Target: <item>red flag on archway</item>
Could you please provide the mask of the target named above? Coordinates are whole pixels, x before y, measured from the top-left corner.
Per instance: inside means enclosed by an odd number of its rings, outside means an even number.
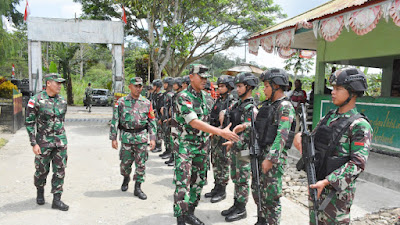
[[[28,16],[30,13],[30,11],[28,1],[26,1],[26,4],[24,16],[24,21],[27,21]]]

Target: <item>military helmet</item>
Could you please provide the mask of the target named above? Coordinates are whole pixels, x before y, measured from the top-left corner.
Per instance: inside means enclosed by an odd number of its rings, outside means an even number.
[[[329,83],[333,86],[336,85],[346,87],[344,88],[349,89],[354,92],[362,92],[366,91],[368,86],[367,83],[366,77],[362,71],[356,68],[343,68],[332,73],[329,79]]]
[[[170,77],[167,77],[163,79],[163,83],[167,83],[169,86],[172,86],[174,81],[174,78]]]
[[[252,73],[246,72],[242,72],[235,76],[234,82],[235,84],[242,83],[249,86],[256,87],[258,84],[258,78],[254,75]]]
[[[181,87],[183,82],[183,78],[181,77],[177,77],[175,79],[174,77],[173,83],[175,84],[179,84],[177,85]]]
[[[273,69],[265,70],[260,76],[260,80],[263,82],[268,81],[268,82],[272,81],[275,84],[282,86],[289,86],[289,80],[287,72],[285,70],[276,68],[271,68]]]
[[[208,79],[207,81],[204,89],[207,90],[211,90],[211,83]]]
[[[163,83],[160,79],[155,79],[154,81],[153,79],[152,85],[160,88],[162,87]]]
[[[235,84],[234,83],[234,77],[227,75],[222,75],[218,78],[217,83],[217,85],[221,84],[225,84],[228,88],[234,89]]]
[[[187,75],[183,77],[183,83],[186,83],[188,85],[191,83],[189,75]]]

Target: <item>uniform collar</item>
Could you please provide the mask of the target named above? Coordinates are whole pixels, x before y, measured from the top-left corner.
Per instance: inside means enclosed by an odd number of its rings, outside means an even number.
[[[143,100],[143,96],[141,94],[138,99],[134,99],[131,94],[132,93],[129,93],[126,98],[126,100],[135,100],[142,101]]]
[[[189,85],[187,89],[190,93],[196,97],[202,97],[202,91],[198,92],[196,92],[196,90],[191,86],[193,85]]]
[[[358,112],[356,108],[356,107],[353,108],[350,110],[342,114],[338,113],[339,109],[338,107],[335,111],[335,115],[339,116],[340,117],[351,117],[353,115],[357,114]]]

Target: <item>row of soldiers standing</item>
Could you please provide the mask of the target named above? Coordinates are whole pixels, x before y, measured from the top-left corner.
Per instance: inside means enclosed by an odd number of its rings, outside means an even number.
[[[222,75],[218,81],[221,96],[211,109],[207,103],[208,94],[203,91],[207,83],[208,69],[202,65],[194,65],[189,72],[190,85],[185,89],[178,83],[177,94],[172,96],[171,105],[165,104],[162,108],[157,107],[157,119],[151,102],[140,94],[144,86],[141,78],[131,78],[129,86],[130,94],[116,101],[110,128],[110,138],[113,148],[118,149],[117,133],[120,129],[120,169],[124,179],[121,189],[126,192],[130,179],[131,167],[134,161],[136,168],[134,177],[135,183],[134,195],[144,200],[148,198],[141,189],[145,173],[145,163],[148,158],[147,148],[149,141],[151,151],[156,147],[157,120],[161,124],[174,124],[174,135],[164,136],[165,145],[173,152],[175,171],[174,182],[176,186],[173,209],[178,225],[186,223],[200,225],[204,223],[193,214],[199,202],[201,191],[207,180],[208,154],[211,150],[215,181],[213,191],[207,195],[213,203],[224,199],[229,170],[223,160],[231,160],[231,177],[235,186],[233,206],[221,212],[227,222],[243,219],[247,216],[245,207],[248,200],[250,174],[260,174],[259,179],[253,179],[251,185],[253,197],[258,206],[258,218],[257,225],[272,224],[279,224],[281,211],[280,198],[282,194],[282,178],[287,162],[287,151],[292,142],[294,113],[293,107],[283,93],[288,84],[288,76],[285,71],[277,69],[266,70],[261,74],[260,79],[264,84],[264,93],[267,100],[257,109],[251,96],[253,90],[258,84],[258,79],[251,73],[239,73],[233,80],[239,99],[235,102],[229,94],[233,86],[231,78]],[[318,124],[312,134],[315,140],[317,182],[309,187],[317,190],[318,196],[327,202],[326,207],[319,212],[314,211],[310,215],[310,224],[350,224],[349,215],[355,192],[355,181],[365,167],[371,145],[372,129],[366,117],[358,113],[354,103],[367,89],[366,77],[359,69],[345,68],[332,73],[329,80],[333,87],[332,101],[338,108],[329,112]],[[45,204],[44,189],[51,161],[53,165],[52,193],[54,194],[52,208],[66,211],[70,208],[61,199],[67,161],[67,141],[64,124],[67,107],[65,99],[60,96],[61,85],[65,80],[58,74],[47,74],[45,78],[46,90],[32,97],[27,105],[26,118],[26,125],[32,150],[35,155],[35,168],[34,183],[37,189],[36,201],[39,206]],[[259,142],[260,152],[255,170],[251,168],[248,155],[254,155],[253,148],[257,145],[254,139]],[[294,139],[295,148],[302,149],[302,138],[299,132]],[[214,135],[210,149],[209,134]],[[170,115],[165,118],[160,115]]]
[[[218,202],[226,198],[226,188],[230,175],[234,184],[234,203],[232,207],[221,212],[227,222],[236,221],[247,217],[246,207],[250,190],[249,182],[251,173],[251,169],[249,157],[251,116],[254,120],[258,111],[251,92],[258,86],[258,78],[250,73],[241,73],[235,77],[224,75],[220,76],[217,82],[220,97],[214,102],[209,94],[201,89],[197,92],[194,88],[195,84],[190,85],[190,81],[199,76],[204,83],[208,76],[206,67],[202,65],[194,65],[191,72],[192,79],[188,76],[181,78],[166,78],[162,80],[153,80],[153,91],[150,96],[152,102],[158,118],[158,124],[164,128],[158,130],[156,149],[152,152],[161,152],[161,139],[163,139],[166,151],[159,156],[165,158],[171,157],[165,164],[175,165],[175,173],[174,182],[177,186],[175,195],[174,214],[178,219],[178,224],[204,224],[194,214],[194,210],[199,202],[201,190],[207,180],[207,170],[210,166],[209,157],[210,152],[215,186],[211,191],[204,196],[211,198],[212,203]],[[280,216],[280,208],[279,197],[281,193],[281,185],[276,177],[282,175],[287,155],[282,146],[278,146],[277,151],[270,151],[270,155],[264,156],[276,163],[272,169],[272,162],[267,170],[260,160],[259,168],[270,172],[264,176],[268,178],[268,182],[262,183],[266,186],[261,193],[264,207],[262,215],[260,214],[257,224],[266,224],[267,221],[277,223]],[[197,118],[211,126],[220,128],[228,126],[240,135],[240,140],[233,142],[217,135],[211,135],[210,139],[208,134],[202,130],[187,123],[194,115],[191,110],[195,112]],[[285,88],[283,84],[278,94],[280,106],[279,110],[285,111],[288,115],[283,116],[288,119],[284,121],[283,128],[289,130],[294,117],[294,109],[287,100],[281,103],[284,98],[283,92]],[[258,201],[257,189],[253,183],[252,188],[254,199]],[[231,93],[236,85],[239,99],[235,99]],[[163,82],[165,92],[161,94],[161,86]],[[188,195],[189,201],[185,200],[184,195]],[[283,138],[286,142],[287,136]]]

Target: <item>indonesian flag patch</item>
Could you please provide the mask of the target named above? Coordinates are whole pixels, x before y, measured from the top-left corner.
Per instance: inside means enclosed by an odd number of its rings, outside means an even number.
[[[33,99],[30,99],[28,103],[28,107],[33,108],[34,108],[35,102]]]
[[[192,107],[192,102],[188,101],[186,101],[186,105],[189,107]]]
[[[118,106],[118,100],[115,104],[116,109]]]

